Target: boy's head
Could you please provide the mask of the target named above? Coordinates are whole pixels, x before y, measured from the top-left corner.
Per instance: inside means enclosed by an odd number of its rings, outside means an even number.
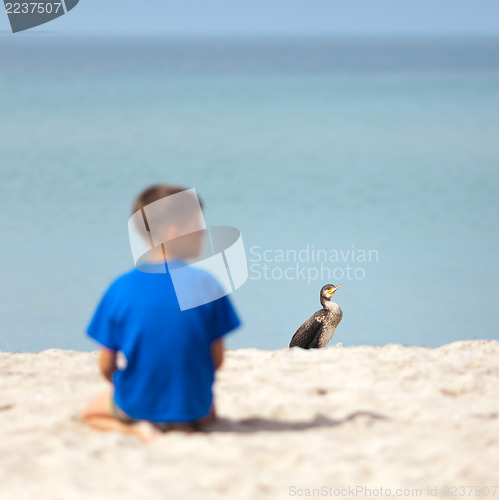
[[[132,206],[132,215],[137,215],[135,227],[139,234],[148,244],[151,242],[157,253],[161,252],[166,258],[193,258],[198,256],[201,250],[203,231],[206,228],[202,211],[202,204],[195,191],[183,187],[164,184],[157,184],[144,189],[135,199]],[[141,213],[142,217],[137,213]]]

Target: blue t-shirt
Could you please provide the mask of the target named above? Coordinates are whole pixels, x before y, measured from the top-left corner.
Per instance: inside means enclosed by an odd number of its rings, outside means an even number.
[[[123,352],[128,366],[115,372],[113,377],[115,404],[132,418],[154,422],[189,422],[197,420],[208,414],[212,403],[212,386],[214,379],[214,369],[211,353],[211,343],[239,326],[240,322],[227,296],[197,307],[180,311],[170,274],[145,273],[135,269],[116,279],[105,293],[87,329],[87,334],[107,349]],[[216,281],[207,273],[195,271],[192,277],[193,292],[217,286]]]

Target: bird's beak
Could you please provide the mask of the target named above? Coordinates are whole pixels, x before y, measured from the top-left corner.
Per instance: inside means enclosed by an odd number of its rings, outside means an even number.
[[[343,285],[339,285],[335,287],[334,288],[329,290],[328,292],[331,296]]]

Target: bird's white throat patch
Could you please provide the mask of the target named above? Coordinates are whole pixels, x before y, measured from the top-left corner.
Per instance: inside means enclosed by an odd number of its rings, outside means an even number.
[[[325,304],[325,308],[329,310],[332,310],[339,309],[339,307],[337,303],[331,301],[327,301]]]

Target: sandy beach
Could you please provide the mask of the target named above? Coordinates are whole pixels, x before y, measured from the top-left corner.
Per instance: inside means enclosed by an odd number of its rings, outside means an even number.
[[[396,345],[345,347],[340,345],[309,352],[297,348],[272,351],[249,349],[227,351],[226,362],[217,377],[215,392],[220,420],[205,433],[187,434],[176,432],[166,433],[148,445],[134,437],[95,431],[83,425],[78,416],[86,402],[108,386],[97,371],[96,354],[52,349],[36,353],[0,353],[0,431],[0,497],[7,500],[28,499],[52,500],[87,499],[279,499],[309,497],[451,497],[452,487],[466,487],[465,494],[456,496],[493,498],[493,486],[499,486],[499,341],[459,341],[436,349]]]

